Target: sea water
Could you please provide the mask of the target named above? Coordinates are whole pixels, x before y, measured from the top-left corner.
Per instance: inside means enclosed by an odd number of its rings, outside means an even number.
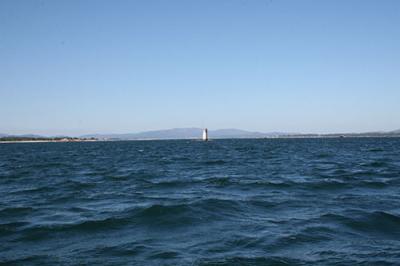
[[[185,140],[56,143],[34,143],[0,144],[0,264],[11,265],[322,265],[400,265],[400,138],[338,138],[333,139],[295,139],[213,140],[208,142]]]

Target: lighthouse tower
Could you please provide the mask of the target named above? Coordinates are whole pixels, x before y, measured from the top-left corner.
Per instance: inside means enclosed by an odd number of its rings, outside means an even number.
[[[204,141],[208,141],[208,130],[206,127],[203,131],[202,140]]]

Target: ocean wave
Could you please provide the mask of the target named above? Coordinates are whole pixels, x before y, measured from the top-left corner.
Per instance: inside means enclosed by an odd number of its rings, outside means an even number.
[[[194,265],[201,266],[208,266],[243,265],[250,265],[254,266],[258,265],[273,266],[281,266],[298,265],[302,265],[304,261],[281,257],[242,257],[234,256],[232,257],[217,258],[209,259],[200,259],[195,262]]]
[[[38,186],[32,187],[34,186],[18,189],[11,191],[10,192],[10,193],[15,194],[28,194],[33,193],[31,194],[43,193],[51,191],[53,191],[56,189],[53,187],[48,185],[44,185],[42,186]]]
[[[225,160],[207,160],[209,161],[204,161],[200,162],[201,164],[208,165],[223,165],[229,163]]]
[[[150,249],[150,247],[136,242],[131,242],[133,243],[126,243],[118,244],[110,246],[111,245],[101,246],[97,246],[86,253],[85,255],[108,256],[117,256],[119,257],[124,256],[128,256],[128,257],[144,253]]]
[[[400,235],[400,216],[382,211],[367,212],[359,211],[349,211],[347,215],[339,214],[326,214],[321,216],[325,221],[337,223],[343,225],[352,230],[360,233],[373,235],[392,238],[396,238],[397,239]]]
[[[247,206],[260,207],[261,205],[255,201],[245,201],[239,202],[234,200],[220,199],[202,199],[185,204],[167,205],[156,204],[146,207],[139,207],[124,210],[115,215],[110,216],[103,219],[86,220],[82,220],[75,222],[70,222],[66,223],[62,222],[27,224],[18,224],[14,228],[19,227],[19,230],[24,233],[24,238],[28,240],[35,240],[48,237],[51,233],[60,232],[85,232],[108,231],[121,228],[127,226],[134,226],[149,227],[170,230],[174,228],[185,227],[198,224],[203,224],[209,221],[215,221],[235,216],[239,216],[243,209],[243,205],[247,203]],[[267,208],[269,206],[265,204],[261,207]]]
[[[0,210],[0,217],[2,217],[4,219],[8,217],[13,217],[18,216],[29,215],[36,209],[32,207],[25,207],[21,206],[19,207],[10,207],[4,208]]]
[[[155,252],[155,253],[150,255],[148,258],[153,259],[160,259],[162,260],[171,259],[175,258],[179,256],[179,252],[173,251],[158,251],[160,252]]]
[[[379,234],[381,235],[395,237],[400,235],[400,218],[399,216],[382,211],[374,211],[376,212],[368,213],[364,214],[355,218],[346,219],[345,224],[355,230],[373,234]]]
[[[384,161],[374,161],[370,162],[361,164],[361,166],[366,167],[376,168],[380,168],[387,167],[388,166],[388,162]]]
[[[3,260],[0,255],[0,265],[41,265],[46,264],[51,265],[55,265],[59,263],[59,259],[56,258],[58,257],[46,255],[31,255],[25,256],[27,255],[19,257],[19,256],[15,258],[5,259]]]
[[[289,234],[278,237],[272,244],[267,247],[272,250],[286,250],[292,246],[301,245],[306,245],[317,244],[321,242],[325,243],[326,242],[332,240],[335,236],[335,230],[325,226],[319,225],[317,226],[309,226],[303,229],[297,233]]]
[[[20,221],[18,222],[4,222],[0,223],[0,237],[3,236],[17,232],[22,228],[28,225],[29,224],[28,222]]]
[[[91,220],[87,220],[78,222],[62,223],[56,223],[56,222],[44,224],[30,224],[21,229],[20,232],[23,233],[20,238],[21,240],[28,241],[35,241],[43,239],[50,238],[52,234],[56,233],[59,234],[69,232],[69,233],[90,232],[94,232],[102,230],[112,230],[127,224],[129,224],[130,220],[125,218],[108,217],[110,218]]]

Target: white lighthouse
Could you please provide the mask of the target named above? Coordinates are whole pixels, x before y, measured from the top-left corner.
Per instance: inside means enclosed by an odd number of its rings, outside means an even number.
[[[202,140],[204,141],[208,141],[208,130],[206,127],[203,131]]]

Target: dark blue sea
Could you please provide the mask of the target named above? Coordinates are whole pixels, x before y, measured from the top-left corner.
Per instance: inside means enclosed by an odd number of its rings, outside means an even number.
[[[0,264],[5,265],[400,265],[400,138],[337,138],[333,139],[288,139],[214,140],[207,142],[187,140],[56,143],[34,143],[0,144]]]

